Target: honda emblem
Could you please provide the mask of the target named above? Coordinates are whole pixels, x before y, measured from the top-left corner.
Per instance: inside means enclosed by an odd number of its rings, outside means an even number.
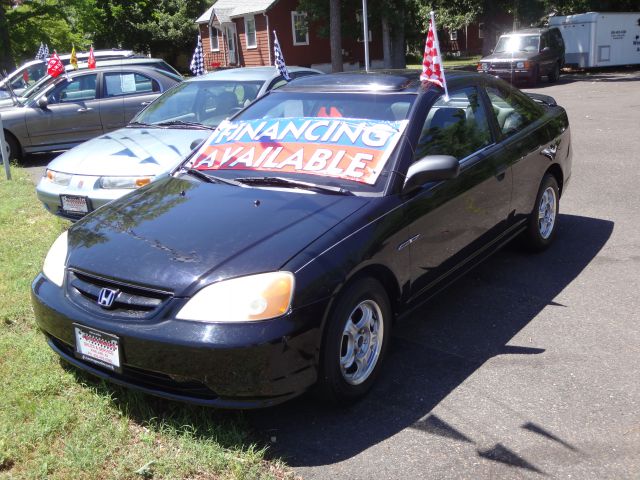
[[[97,302],[101,307],[106,308],[110,308],[115,300],[119,292],[118,290],[114,290],[107,288],[102,288],[99,293],[98,297]]]

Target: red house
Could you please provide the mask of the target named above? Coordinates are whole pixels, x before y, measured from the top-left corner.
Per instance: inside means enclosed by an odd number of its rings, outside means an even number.
[[[317,68],[324,71],[331,71],[330,45],[329,39],[320,37],[316,26],[307,22],[306,13],[298,9],[298,0],[218,0],[195,21],[199,24],[205,58],[205,67],[209,70],[219,67],[240,66],[258,66],[273,65],[273,31],[276,31],[286,64]],[[344,70],[364,68],[364,45],[361,38],[342,38]],[[372,68],[380,68],[383,63],[381,33],[370,26],[369,35],[370,61]],[[359,13],[353,10],[353,27],[362,29]]]

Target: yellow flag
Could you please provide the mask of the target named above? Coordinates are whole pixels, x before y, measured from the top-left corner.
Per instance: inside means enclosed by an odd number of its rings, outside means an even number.
[[[75,45],[74,47],[73,45],[70,60],[70,64],[74,67],[74,71],[78,69],[78,62],[75,49]]]

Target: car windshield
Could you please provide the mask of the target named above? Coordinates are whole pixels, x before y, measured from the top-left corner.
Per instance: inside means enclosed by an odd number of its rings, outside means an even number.
[[[409,94],[325,93],[275,91],[251,105],[232,121],[222,123],[193,157],[189,165],[196,169],[246,181],[246,177],[265,178],[282,177],[336,187],[359,193],[380,193],[388,176],[386,165],[406,126],[408,113],[417,96]]]
[[[539,48],[539,35],[502,35],[500,38],[494,50],[494,53],[505,53],[528,52],[537,52]]]
[[[158,98],[151,105],[131,121],[146,124],[157,124],[171,122],[196,123],[208,126],[215,126],[254,100],[264,82],[259,80],[253,81],[198,80],[182,83]]]

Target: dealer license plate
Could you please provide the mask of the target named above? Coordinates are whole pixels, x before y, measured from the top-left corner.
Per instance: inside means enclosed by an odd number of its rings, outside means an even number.
[[[118,336],[117,336],[74,324],[75,336],[76,341],[75,352],[76,356],[81,359],[87,361],[116,372],[121,372],[121,353]]]
[[[87,197],[80,196],[64,195],[60,195],[62,206],[62,210],[69,212],[78,213],[89,213],[89,205]]]

